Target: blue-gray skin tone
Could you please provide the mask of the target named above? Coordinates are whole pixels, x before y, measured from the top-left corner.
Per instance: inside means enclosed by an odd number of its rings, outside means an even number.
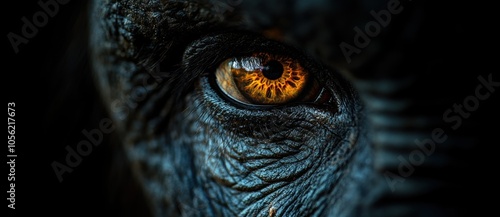
[[[432,130],[443,126],[441,115],[452,100],[447,97],[453,88],[438,92],[441,78],[425,79],[435,72],[427,64],[432,55],[422,56],[423,51],[434,47],[438,42],[426,43],[426,33],[447,20],[429,20],[438,9],[430,10],[426,4],[403,1],[370,1],[227,1],[116,1],[94,0],[90,7],[90,48],[96,80],[104,103],[117,128],[118,137],[136,181],[144,192],[150,213],[155,216],[437,216],[456,215],[459,211],[437,201],[454,196],[455,188],[446,184],[458,174],[451,152],[460,152],[449,133],[436,150],[421,163],[411,166],[418,172],[401,174],[399,156],[407,157],[415,150],[421,150],[414,141],[430,138]],[[214,70],[224,59],[254,52],[284,53],[292,56],[303,64],[325,91],[331,92],[331,99],[326,103],[294,103],[271,107],[250,107],[240,105],[224,97],[213,82]],[[390,26],[378,24],[380,29],[360,51],[348,53],[339,46],[343,41],[355,47],[357,25],[364,31],[365,24],[376,19],[369,13],[384,10],[392,12]],[[440,173],[444,170],[450,173],[445,177]]]

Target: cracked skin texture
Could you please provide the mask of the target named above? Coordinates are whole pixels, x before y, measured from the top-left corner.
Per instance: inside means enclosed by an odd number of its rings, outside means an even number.
[[[441,81],[425,81],[427,91],[421,88],[425,75],[418,66],[400,73],[404,64],[422,60],[418,54],[420,43],[415,37],[420,30],[422,17],[418,16],[420,4],[410,8],[388,27],[348,65],[338,47],[341,41],[352,41],[354,34],[352,27],[371,20],[367,15],[371,9],[386,7],[387,1],[375,1],[368,6],[359,1],[236,1],[237,5],[226,10],[220,7],[220,1],[130,1],[94,0],[90,7],[90,43],[93,65],[102,99],[117,126],[118,141],[126,154],[127,163],[145,195],[144,202],[150,208],[144,212],[156,216],[377,216],[377,212],[368,209],[376,202],[383,207],[381,216],[422,215],[430,213],[414,213],[414,204],[425,207],[418,196],[436,196],[423,189],[433,185],[411,179],[403,184],[406,188],[391,195],[379,171],[396,171],[398,163],[387,161],[407,152],[404,146],[416,139],[398,134],[436,128],[435,121],[425,119],[422,125],[408,127],[404,114],[439,115],[450,98],[438,103],[430,110],[429,104],[421,105],[415,102],[433,94],[434,99],[445,99],[445,93],[436,95],[432,91]],[[295,104],[259,109],[239,106],[224,99],[213,87],[210,77],[218,63],[239,53],[282,51],[280,43],[287,44],[307,54],[304,67],[316,71],[314,75],[326,89],[332,92],[334,105]],[[395,152],[385,152],[386,143],[366,137],[368,133],[383,135],[400,139],[402,145],[392,147]],[[390,126],[385,122],[376,121],[399,116],[403,122]],[[402,195],[404,199],[398,205],[384,209],[384,205]],[[412,176],[416,178],[434,178],[435,173],[431,172]],[[391,85],[409,78],[414,80],[408,84]],[[433,161],[427,161],[423,166],[432,167]],[[365,108],[371,112],[369,117],[367,121]],[[273,42],[260,35],[279,40]],[[343,78],[348,77],[353,86]]]

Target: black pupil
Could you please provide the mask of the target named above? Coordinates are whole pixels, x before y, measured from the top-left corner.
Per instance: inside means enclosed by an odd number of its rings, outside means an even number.
[[[262,72],[265,77],[271,80],[273,80],[277,79],[281,77],[283,73],[283,65],[279,62],[275,60],[271,60],[263,67]]]

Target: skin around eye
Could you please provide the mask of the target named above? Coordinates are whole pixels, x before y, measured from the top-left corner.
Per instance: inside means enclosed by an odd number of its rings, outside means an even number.
[[[310,74],[302,67],[298,61],[286,56],[263,53],[257,53],[250,56],[229,58],[222,62],[216,70],[215,76],[219,88],[228,96],[237,101],[248,104],[267,105],[275,105],[287,103],[297,99],[304,91],[310,82]]]

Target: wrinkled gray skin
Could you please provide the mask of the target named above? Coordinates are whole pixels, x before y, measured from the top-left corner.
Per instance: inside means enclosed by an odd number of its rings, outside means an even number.
[[[448,183],[459,175],[451,153],[459,153],[469,144],[459,144],[451,131],[445,141],[406,178],[400,175],[398,155],[407,158],[411,152],[418,149],[414,140],[430,138],[432,129],[445,126],[441,116],[453,100],[448,96],[454,88],[440,91],[440,76],[429,77],[448,63],[429,50],[445,48],[454,41],[444,43],[447,20],[433,17],[442,8],[438,5],[401,1],[402,13],[392,16],[392,22],[358,54],[353,54],[351,63],[347,63],[339,47],[342,40],[353,45],[354,26],[364,27],[372,18],[369,11],[387,9],[387,1],[268,1],[264,0],[222,1],[118,1],[94,0],[90,8],[90,45],[95,75],[104,102],[117,127],[118,143],[122,144],[135,179],[145,193],[146,203],[154,216],[445,216],[453,216],[460,212],[441,200],[453,197],[458,188]],[[210,75],[219,62],[251,46],[242,39],[247,33],[232,33],[244,30],[261,34],[270,28],[282,32],[281,42],[297,48],[320,65],[314,74],[323,86],[333,93],[334,105],[326,106],[299,104],[261,109],[244,108],[224,99],[210,84]],[[388,172],[401,176],[392,192],[387,177]],[[435,41],[426,41],[431,34]]]

